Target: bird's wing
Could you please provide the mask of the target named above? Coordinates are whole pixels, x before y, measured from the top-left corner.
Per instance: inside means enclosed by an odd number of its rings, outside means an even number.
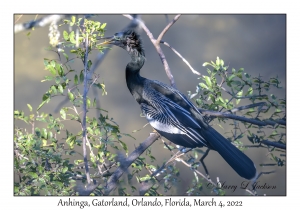
[[[175,89],[171,89],[167,86],[162,83],[158,82],[153,82],[155,83],[150,83],[151,87],[146,92],[144,97],[147,101],[147,103],[141,103],[141,107],[143,112],[152,126],[156,129],[161,130],[168,133],[179,134],[183,134],[189,136],[191,140],[192,140],[207,147],[207,141],[200,135],[199,130],[201,126],[193,116],[193,115],[190,111],[191,109],[195,109],[193,104],[187,99],[181,93]]]
[[[159,81],[154,80],[151,84],[152,88],[161,93],[171,100],[172,101],[173,101],[179,105],[183,108],[187,110],[194,109],[194,111],[200,114],[201,116],[201,114],[197,108],[186,96],[176,89],[163,83]]]

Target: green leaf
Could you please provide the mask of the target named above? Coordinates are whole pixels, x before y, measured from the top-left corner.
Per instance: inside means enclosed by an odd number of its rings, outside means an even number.
[[[74,160],[74,162],[77,166],[78,165],[84,162],[83,160]]]
[[[212,66],[209,62],[205,62],[205,64],[204,62],[202,66],[207,66],[208,65]]]
[[[69,36],[70,40],[71,43],[76,44],[75,36],[74,31],[72,31]]]
[[[248,73],[244,73],[244,74],[246,78],[250,78],[250,75]]]
[[[78,83],[78,78],[77,73],[74,77],[74,84],[77,85]]]
[[[62,170],[62,173],[64,173],[68,171],[68,167],[64,167]]]
[[[60,112],[62,119],[64,119],[65,121],[66,117],[66,113],[64,109],[61,109]]]
[[[32,109],[32,108],[30,104],[27,104],[28,107],[31,113]]]
[[[104,29],[105,28],[107,24],[105,23],[104,22],[101,26],[101,29]]]
[[[63,68],[60,64],[58,68],[57,67],[58,73],[61,77],[62,76],[64,75],[64,73]]]
[[[61,66],[57,68],[57,72],[59,76],[63,76],[64,75],[64,71],[62,67],[63,66]]]
[[[42,98],[43,101],[47,100],[50,96],[50,94],[49,93],[45,93]]]
[[[220,60],[218,56],[216,60],[216,65],[220,66],[218,65],[220,65]]]
[[[38,178],[38,175],[34,172],[30,172],[27,174],[33,178]]]
[[[220,64],[223,68],[224,64],[224,62],[221,58],[220,60]]]
[[[151,179],[152,178],[148,175],[139,179],[141,180],[139,181],[146,181]]]
[[[242,73],[244,70],[244,68],[240,68],[238,71],[238,73]]]
[[[42,79],[41,82],[48,81],[50,81],[54,78],[51,76],[45,76],[43,81]]]
[[[237,73],[236,76],[240,78],[241,80],[242,78],[242,73]]]
[[[56,76],[55,79],[56,84],[59,84],[60,82],[61,77],[60,76]]]
[[[47,141],[48,140],[44,139],[42,140],[43,144],[42,144],[44,147],[47,146]]]
[[[62,54],[65,56],[65,57],[67,61],[69,60],[69,56],[65,53]]]
[[[80,73],[80,82],[81,84],[84,80],[84,76],[83,69]]]
[[[92,129],[90,128],[92,127],[87,127],[87,131],[92,135],[94,135],[94,133]]]
[[[229,77],[228,76],[228,81],[230,81],[235,77],[237,76],[233,74]]]
[[[45,101],[44,101],[38,106],[37,111],[47,102]]]
[[[204,77],[204,78],[208,87],[211,87],[212,85],[210,78],[211,77],[205,76]]]
[[[56,71],[54,67],[50,65],[48,65],[48,69],[52,75],[56,75]]]
[[[73,101],[74,100],[74,96],[73,93],[69,92],[68,91],[68,96],[70,101]]]
[[[200,87],[201,87],[205,89],[210,89],[203,83],[199,83]]]
[[[56,65],[56,63],[53,59],[50,63],[50,64],[54,69]]]
[[[49,139],[53,138],[53,134],[50,130],[48,133],[48,137]]]
[[[260,79],[256,78],[254,78],[253,81],[255,83],[260,83]]]
[[[71,18],[72,23],[75,23],[76,19],[75,15],[74,17],[73,15]]]
[[[59,84],[58,87],[59,94],[60,92],[62,95],[63,91],[63,88],[61,84]]]
[[[120,140],[118,140],[121,145],[121,147],[125,150],[126,154],[127,157],[128,154],[128,148],[126,144]]]
[[[253,93],[253,89],[254,88],[250,87],[245,95],[246,96],[254,94]]]
[[[239,91],[236,95],[236,96],[241,97],[243,94],[243,90]]]
[[[89,98],[87,98],[87,107],[90,108],[91,104],[91,102]]]
[[[63,36],[66,41],[70,40],[69,39],[69,36],[67,31],[63,31]]]
[[[88,60],[88,68],[89,70],[92,64],[92,61],[90,60]]]
[[[43,128],[41,131],[42,137],[45,139],[47,139],[48,135],[46,128]],[[47,144],[47,141],[46,142]]]
[[[45,58],[44,59],[44,65],[46,68],[49,64],[49,59]]]
[[[231,83],[236,85],[237,86],[238,86],[242,84],[241,82],[237,80],[233,80]]]

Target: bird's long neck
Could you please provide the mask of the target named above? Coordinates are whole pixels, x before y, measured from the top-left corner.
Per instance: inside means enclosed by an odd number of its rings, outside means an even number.
[[[143,65],[144,65],[145,59],[143,52],[131,51],[129,53],[131,56],[131,61],[127,64],[126,69],[126,80],[127,86],[131,93],[138,102],[140,103],[142,98],[141,96],[142,96],[143,85],[145,78],[141,77],[139,72]]]

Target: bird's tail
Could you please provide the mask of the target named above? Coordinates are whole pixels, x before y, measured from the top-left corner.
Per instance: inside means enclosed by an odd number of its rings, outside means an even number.
[[[207,141],[212,149],[217,151],[232,168],[242,177],[249,180],[255,177],[256,173],[256,169],[254,164],[251,159],[242,152],[229,141],[226,139],[214,129],[211,127],[207,128],[209,129],[202,129],[203,133],[202,134],[205,139],[207,139]]]

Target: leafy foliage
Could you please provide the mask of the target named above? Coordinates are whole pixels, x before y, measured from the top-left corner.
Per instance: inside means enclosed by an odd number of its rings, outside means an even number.
[[[76,133],[72,133],[65,127],[64,123],[68,121],[73,121],[77,123],[82,127],[82,114],[77,109],[83,105],[83,95],[80,88],[83,84],[86,78],[83,70],[78,73],[70,67],[71,61],[78,58],[88,65],[88,70],[92,65],[91,60],[85,60],[86,49],[84,45],[87,37],[89,41],[87,49],[89,55],[95,48],[101,52],[104,48],[96,44],[96,38],[104,35],[105,28],[106,24],[100,24],[100,22],[79,18],[76,23],[75,16],[70,19],[63,22],[72,26],[76,26],[80,32],[80,36],[75,37],[75,32],[63,32],[64,41],[60,42],[58,48],[51,46],[47,49],[55,52],[58,56],[59,60],[45,58],[44,61],[45,70],[49,71],[50,75],[45,77],[41,82],[51,82],[49,89],[42,97],[42,102],[37,108],[36,114],[30,104],[27,105],[31,114],[25,117],[24,111],[14,110],[14,119],[21,120],[32,126],[32,133],[23,128],[15,128],[14,139],[15,150],[14,151],[14,169],[16,177],[14,195],[71,195],[78,179],[85,183],[86,179],[85,175],[80,171],[80,165],[84,163],[83,159],[78,151],[75,147],[82,146],[83,130],[81,130]],[[107,176],[112,174],[108,170],[117,166],[117,154],[113,151],[123,149],[128,156],[128,146],[121,140],[122,136],[131,136],[127,134],[120,133],[119,126],[107,114],[103,114],[104,110],[99,110],[103,112],[97,118],[93,117],[86,117],[86,131],[87,144],[90,151],[89,167],[95,171],[91,178],[101,178],[107,181]],[[57,96],[64,96],[68,98],[69,106],[63,107],[60,111],[60,117],[55,118],[51,113],[47,114],[38,112],[44,105],[50,102],[52,98]],[[93,79],[88,81],[88,87],[94,86],[99,88],[105,95],[107,94],[104,83],[97,83],[99,75],[94,75]],[[91,99],[87,97],[86,101],[87,109],[97,109],[96,104],[96,99]],[[75,54],[76,57],[70,59],[63,49],[71,48],[70,52]],[[37,121],[45,123],[45,127],[35,127]],[[74,163],[69,162],[71,158],[75,158]],[[63,63],[61,54],[66,59]]]

